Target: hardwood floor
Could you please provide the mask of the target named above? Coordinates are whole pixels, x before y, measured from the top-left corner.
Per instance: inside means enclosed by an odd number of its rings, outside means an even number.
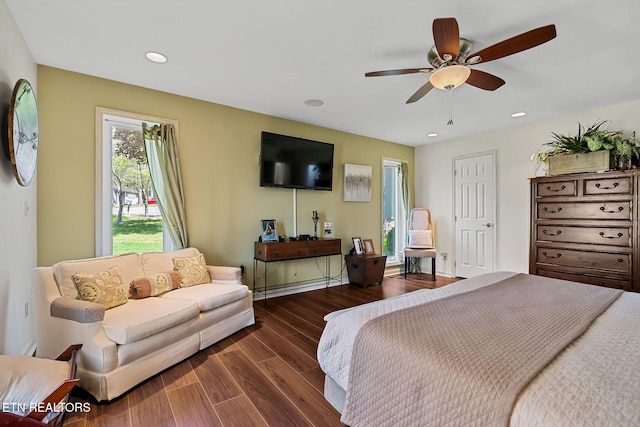
[[[75,389],[70,401],[91,403],[90,412],[67,414],[64,425],[73,427],[108,426],[243,426],[341,426],[339,413],[328,404],[323,396],[324,376],[316,359],[316,348],[324,326],[323,316],[332,311],[409,292],[417,289],[441,287],[457,280],[438,276],[434,283],[430,274],[410,274],[406,280],[399,276],[385,278],[382,285],[363,288],[346,285],[275,298],[254,303],[257,324],[236,333],[148,380],[117,399],[108,403],[96,403],[88,393]]]

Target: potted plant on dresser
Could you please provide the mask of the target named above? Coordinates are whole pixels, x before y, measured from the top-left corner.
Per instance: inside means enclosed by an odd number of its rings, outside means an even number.
[[[634,133],[630,136],[625,136],[622,131],[601,129],[607,121],[600,121],[586,128],[579,123],[578,132],[575,136],[552,133],[552,141],[544,144],[540,151],[535,152],[532,158],[540,164],[547,164],[547,175],[553,175],[583,172],[601,172],[613,169],[625,170],[636,166],[640,160],[640,147]]]

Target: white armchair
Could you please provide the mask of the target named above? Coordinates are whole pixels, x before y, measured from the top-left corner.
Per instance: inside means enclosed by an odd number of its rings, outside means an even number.
[[[406,279],[408,270],[410,270],[412,258],[431,258],[432,264],[432,280],[436,281],[436,262],[437,252],[435,246],[435,227],[434,223],[431,219],[431,214],[428,208],[413,208],[410,214],[408,228],[408,244],[404,250],[404,278]]]

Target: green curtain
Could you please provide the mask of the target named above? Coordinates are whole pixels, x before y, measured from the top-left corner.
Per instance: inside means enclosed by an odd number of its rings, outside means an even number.
[[[405,224],[407,224],[407,238],[408,236],[408,228],[410,212],[410,199],[408,178],[408,163],[404,162],[401,162],[398,167],[401,181],[400,184],[401,196],[405,214]],[[421,273],[420,258],[413,257],[410,261],[409,272],[414,273]],[[409,243],[407,241],[405,244]]]
[[[410,199],[408,177],[408,163],[404,162],[401,162],[398,167],[401,180],[400,184],[402,201],[405,213],[405,222],[408,222],[410,211]]]
[[[150,127],[144,122],[142,127],[151,180],[158,205],[165,225],[175,249],[188,248],[188,239],[186,225],[186,219],[183,188],[181,178],[177,142],[173,125],[167,124],[154,125]]]

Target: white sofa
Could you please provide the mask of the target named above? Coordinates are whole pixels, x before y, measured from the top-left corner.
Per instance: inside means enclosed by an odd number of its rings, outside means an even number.
[[[98,401],[114,399],[146,379],[243,328],[255,323],[251,291],[241,281],[240,268],[230,267],[206,266],[213,283],[180,288],[160,295],[141,299],[129,299],[126,304],[105,310],[104,305],[79,299],[71,276],[76,273],[97,273],[117,265],[126,288],[132,279],[173,270],[173,258],[199,255],[199,251],[193,247],[171,252],[121,255],[60,262],[51,267],[38,267],[34,271],[32,296],[36,323],[37,357],[54,358],[71,344],[83,344],[78,360],[79,385],[93,395]]]

